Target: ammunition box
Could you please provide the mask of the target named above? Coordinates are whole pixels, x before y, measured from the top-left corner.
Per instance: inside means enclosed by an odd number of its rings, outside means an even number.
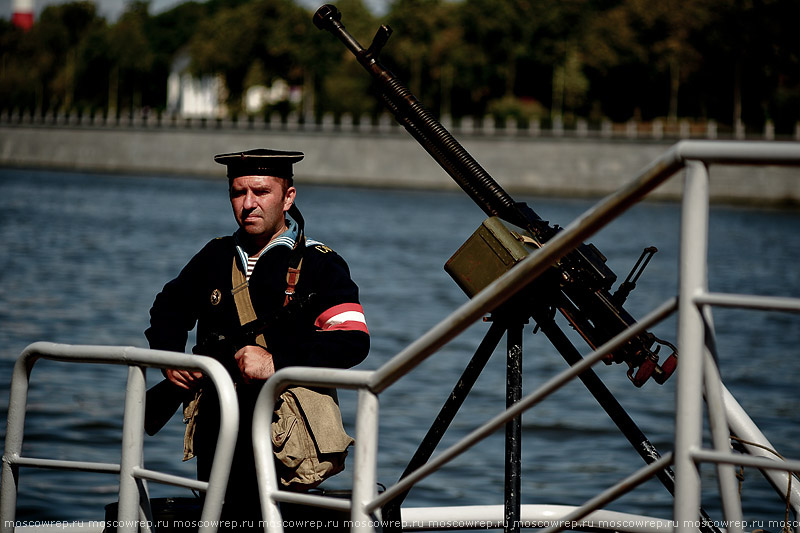
[[[445,264],[445,270],[468,296],[472,297],[506,272],[532,252],[538,249],[535,241],[528,235],[526,230],[519,228],[496,217],[492,217],[485,220],[473,234],[454,254]]]

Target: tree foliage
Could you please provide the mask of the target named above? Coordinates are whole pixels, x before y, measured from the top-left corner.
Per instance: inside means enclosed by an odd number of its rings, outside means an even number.
[[[740,121],[758,129],[768,120],[788,134],[800,119],[800,44],[789,22],[800,17],[800,4],[795,0],[513,0],[395,0],[379,21],[359,0],[342,0],[338,5],[348,30],[366,47],[381,22],[394,30],[381,58],[433,112],[457,116],[494,114],[499,118],[573,120],[579,118],[616,120],[690,117],[713,120],[731,127]],[[311,23],[312,12],[290,0],[212,0],[182,3],[164,13],[150,14],[148,2],[132,1],[117,21],[109,22],[98,16],[93,3],[81,1],[48,6],[28,33],[0,20],[0,97],[3,108],[40,113],[53,111],[118,113],[142,108],[165,109],[167,78],[179,54],[189,54],[191,73],[223,75],[228,92],[228,109],[240,113],[244,94],[250,85],[269,85],[279,78],[303,89],[303,113],[374,114],[381,109],[370,79],[344,47]]]

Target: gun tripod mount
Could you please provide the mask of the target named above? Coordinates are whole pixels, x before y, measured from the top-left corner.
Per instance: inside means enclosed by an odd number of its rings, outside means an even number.
[[[559,226],[552,226],[524,203],[517,202],[502,188],[417,99],[394,74],[380,63],[378,56],[391,34],[388,26],[381,26],[369,48],[362,47],[354,37],[348,33],[341,21],[341,14],[335,6],[327,4],[319,8],[313,18],[315,26],[333,33],[352,53],[378,84],[383,101],[397,120],[490,218],[475,234],[494,219],[507,226],[508,230],[496,232],[496,236],[505,233],[519,239],[527,254],[539,248],[560,231]],[[617,278],[605,263],[605,258],[592,244],[583,244],[560,259],[536,283],[538,300],[547,297],[549,307],[558,310],[593,350],[637,322],[611,294],[610,290]],[[659,366],[657,339],[651,333],[645,332],[638,335],[606,358],[605,363],[625,363],[629,368],[628,375],[635,386],[641,386],[652,377],[660,384],[667,380],[675,365]],[[506,264],[507,269],[520,260],[521,256]],[[470,298],[478,291],[465,290]],[[471,249],[467,242],[459,252]],[[503,271],[493,271],[498,277]]]
[[[373,78],[380,89],[383,101],[398,121],[489,217],[447,263],[445,268],[470,298],[528,255],[535,252],[560,231],[559,226],[551,226],[524,203],[516,202],[502,188],[392,73],[381,64],[377,57],[392,32],[387,26],[381,26],[368,49],[363,48],[347,31],[341,21],[341,13],[333,5],[322,5],[314,16],[314,24],[340,39]],[[617,277],[605,263],[605,258],[592,244],[582,244],[556,261],[548,270],[495,312],[490,329],[402,476],[406,476],[429,459],[495,347],[505,334],[508,338],[507,392],[512,401],[517,397],[521,374],[522,328],[530,316],[570,366],[581,360],[581,355],[554,320],[556,309],[594,350],[637,322],[623,307],[623,303],[655,249],[646,249],[628,277],[613,296],[610,291]],[[627,344],[606,356],[605,363],[625,363],[629,367],[628,376],[638,388],[652,376],[657,383],[664,383],[674,370],[678,358],[673,346],[658,339],[651,333],[644,332],[630,339]],[[651,463],[659,457],[658,453],[593,370],[589,369],[578,376],[645,462]],[[520,472],[518,427],[509,422],[511,430],[506,436],[507,459],[505,516],[514,524],[519,517],[519,492],[514,490]],[[383,507],[386,516],[398,517],[405,493]],[[667,467],[656,476],[671,493],[674,489],[674,473]],[[658,351],[662,343],[674,350],[662,366],[658,365]],[[703,533],[719,533],[719,529],[704,520],[700,528]]]

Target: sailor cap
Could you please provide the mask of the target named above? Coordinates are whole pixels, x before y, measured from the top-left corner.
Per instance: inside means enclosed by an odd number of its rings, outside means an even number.
[[[293,178],[293,164],[303,159],[304,153],[296,151],[284,151],[268,149],[256,149],[247,151],[222,154],[214,156],[214,161],[227,166],[227,178],[232,179],[243,176],[272,176],[280,178],[289,179]]]

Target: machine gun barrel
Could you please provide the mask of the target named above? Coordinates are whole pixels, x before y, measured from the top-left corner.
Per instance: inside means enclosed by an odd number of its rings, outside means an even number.
[[[380,85],[381,93],[386,105],[395,117],[487,215],[496,216],[520,226],[528,225],[517,209],[512,198],[480,165],[413,95],[398,78],[378,61],[377,56],[391,33],[391,29],[385,25],[380,27],[369,49],[364,49],[347,31],[341,21],[341,14],[335,6],[326,4],[318,9],[313,19],[316,26],[329,31],[339,38]]]
[[[491,217],[496,217],[527,231],[534,247],[540,247],[558,232],[560,228],[551,226],[525,204],[516,202],[417,99],[394,74],[381,64],[377,57],[391,34],[391,29],[385,25],[380,27],[370,47],[365,50],[341,23],[341,14],[335,6],[327,4],[319,8],[313,18],[314,24],[320,29],[329,31],[342,41],[379,85],[382,99],[396,119],[440,165],[485,213]],[[548,280],[559,287],[558,294],[548,304],[559,311],[592,348],[596,348],[634,323],[634,319],[611,294],[610,290],[617,277],[606,265],[604,256],[591,245],[583,244],[559,260]],[[608,356],[606,362],[627,363],[630,368],[628,375],[636,386],[640,386],[652,375],[662,384],[670,375],[657,365],[658,357],[651,349],[656,340],[652,334],[644,333],[631,340],[627,346]]]

